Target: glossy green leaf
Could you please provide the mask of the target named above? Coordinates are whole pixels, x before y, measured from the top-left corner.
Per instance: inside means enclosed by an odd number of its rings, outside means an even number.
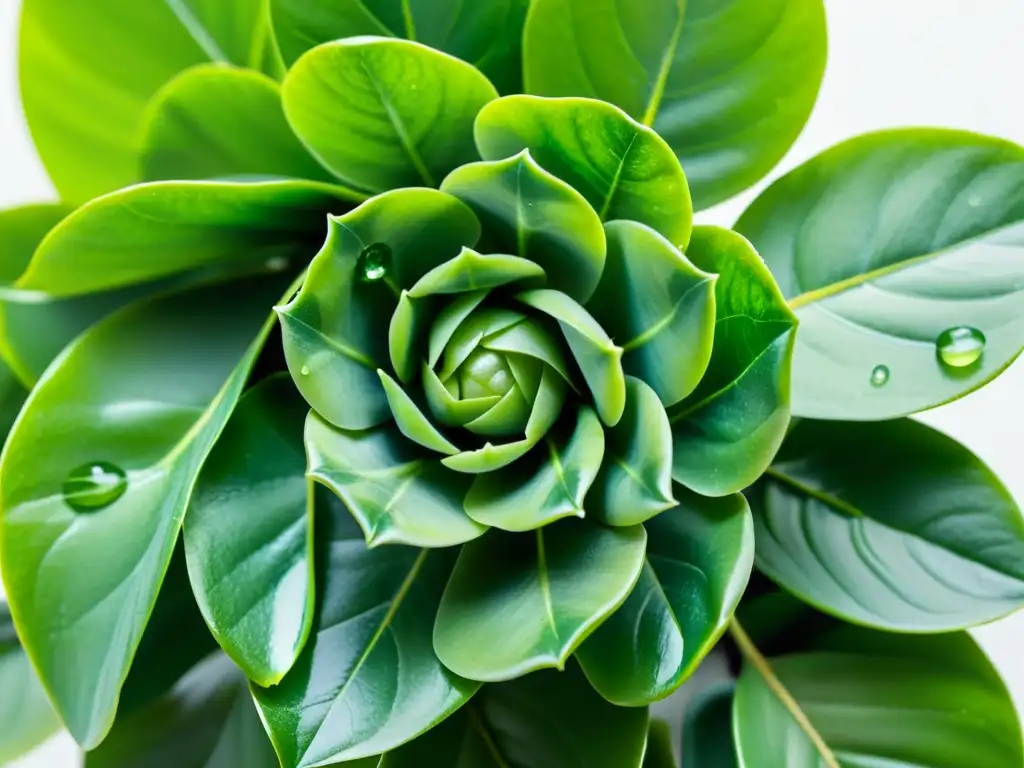
[[[274,80],[255,71],[216,65],[202,65],[185,71],[173,79],[156,94],[147,109],[142,128],[141,175],[146,180],[175,179],[204,179],[221,177],[256,176],[289,177],[326,181],[334,178],[312,158],[293,133],[284,116],[280,85]]]
[[[516,462],[507,468],[477,476],[464,501],[467,514],[479,523],[509,531],[528,531],[567,517],[584,517],[584,499],[600,468],[604,450],[605,440],[603,428],[594,411],[587,407],[581,407],[573,430],[557,437],[549,433],[541,447],[531,453],[531,458]]]
[[[688,703],[684,722],[682,751],[685,768],[739,768],[732,730],[732,711],[735,685],[732,681],[703,690]]]
[[[118,718],[107,739],[85,758],[85,768],[122,768],[129,765],[151,768],[277,768],[278,763],[253,703],[245,678],[227,658],[218,654],[197,665],[168,692],[142,709]]]
[[[525,323],[526,316],[521,312],[501,307],[482,306],[479,310],[470,312],[454,328],[447,320],[431,331],[431,347],[443,350],[443,365],[438,375],[444,380],[449,379],[484,341],[498,337],[507,329],[522,326],[524,332],[529,332],[533,346],[543,350],[543,355],[553,358],[549,364],[556,365],[557,349],[552,353],[547,352],[552,348],[549,337],[545,336],[542,329],[531,323]],[[495,351],[518,351],[496,347]],[[534,356],[543,359],[538,351]],[[461,312],[451,319],[458,319]]]
[[[6,605],[0,602],[0,764],[5,764],[29,752],[61,729],[61,725],[38,678],[20,644],[15,633],[15,629]]]
[[[482,106],[498,96],[490,82],[472,66],[436,50],[411,41],[369,37],[361,37],[324,44],[306,53],[294,64],[283,85],[284,112],[297,135],[325,166],[350,184],[375,192],[414,186],[435,187],[454,169],[477,158],[472,139],[473,120]]]
[[[430,367],[435,366],[441,358],[451,340],[462,324],[481,304],[488,295],[488,291],[477,291],[461,295],[455,298],[449,303],[434,317],[428,340],[428,353],[427,362]]]
[[[447,455],[453,455],[459,452],[459,448],[454,445],[442,434],[408,393],[384,371],[377,370],[391,411],[400,432],[408,439],[432,451]]]
[[[485,529],[466,516],[462,505],[472,479],[447,469],[433,455],[418,449],[391,424],[360,432],[349,432],[333,428],[314,413],[309,416],[305,435],[310,477],[324,484],[340,497],[361,527],[369,545],[400,544],[422,547],[450,547],[481,536]]]
[[[495,254],[482,255],[466,247],[459,256],[437,267],[419,280],[410,291],[411,297],[418,298],[435,294],[454,294],[494,288],[521,281],[544,282],[545,276],[544,270],[535,263],[521,257]]]
[[[952,130],[920,129],[878,132],[850,140],[823,153],[776,182],[745,212],[736,226],[758,248],[802,322],[794,360],[794,414],[825,419],[862,420],[887,419],[923,410],[962,396],[998,376],[1024,348],[1024,313],[1019,309],[1024,298],[1024,149],[1005,141]],[[936,348],[940,334],[955,326],[978,329],[987,339],[980,359],[964,368],[944,364]]]
[[[715,289],[716,321],[712,354],[704,377],[692,395],[669,411],[674,437],[674,479],[701,494],[716,496],[737,492],[753,483],[769,465],[785,435],[790,420],[790,368],[797,322],[760,257],[743,237],[716,227],[696,226],[688,252],[689,259],[701,269],[719,274]]]
[[[614,707],[596,694],[573,663],[563,672],[548,671],[530,675],[511,682],[485,686],[469,704],[438,727],[419,739],[384,756],[379,768],[564,768],[569,765],[590,768],[641,768],[648,717],[646,710]]]
[[[165,286],[151,284],[65,299],[55,299],[39,293],[9,288],[25,270],[39,244],[49,232],[72,211],[71,207],[60,204],[38,204],[0,211],[0,337],[0,354],[23,386],[31,388],[60,351],[81,332],[113,311]]]
[[[716,306],[716,277],[697,268],[670,242],[649,227],[630,221],[616,221],[605,225],[608,242],[608,260],[596,293],[587,306],[605,329],[624,348],[623,367],[627,373],[644,381],[654,389],[666,406],[674,405],[694,391],[707,369],[712,353]]]
[[[615,106],[601,101],[578,98],[548,99],[517,94],[492,102],[481,111],[476,120],[475,135],[477,147],[485,160],[502,160],[527,149],[540,165],[571,185],[585,197],[603,221],[630,220],[649,225],[678,247],[684,249],[689,240],[692,221],[692,208],[686,178],[673,151],[655,131],[637,122]]]
[[[234,284],[230,292],[220,285],[132,305],[98,324],[70,345],[33,391],[6,444],[0,468],[3,516],[0,533],[4,582],[26,646],[68,728],[84,747],[96,746],[111,726],[120,688],[157,595],[197,474],[235,405],[250,370],[272,326],[265,316],[281,289],[280,281],[264,278]],[[77,662],[65,663],[71,653]]]
[[[435,296],[422,299],[412,298],[408,290],[403,290],[400,295],[397,306],[391,317],[388,328],[388,348],[390,360],[398,379],[404,384],[409,384],[414,381],[420,360],[425,356],[425,348],[439,302]]]
[[[757,530],[757,566],[783,586],[823,610],[861,624],[905,632],[934,632],[973,626],[1010,613],[1024,605],[1024,521],[1016,502],[992,472],[966,448],[933,429],[909,420],[874,423],[798,421],[761,485],[749,492]]]
[[[313,611],[312,537],[303,442],[303,426],[308,408],[286,376],[274,376],[246,392],[204,465],[190,503],[184,530],[190,577],[196,597],[207,623],[223,649],[254,683],[276,685],[295,661],[309,632]]]
[[[459,675],[488,682],[508,680],[542,668],[563,668],[575,648],[627,598],[642,570],[647,537],[642,527],[609,529],[586,521],[568,519],[536,530],[531,536],[495,531],[464,546],[438,609],[433,645],[444,664]]]
[[[605,237],[599,216],[580,193],[539,166],[527,151],[512,158],[494,162],[474,163],[458,169],[444,180],[442,189],[466,202],[476,213],[483,224],[485,236],[481,249],[488,252],[513,254],[534,261],[546,271],[549,287],[562,291],[581,302],[588,300],[597,285],[604,267],[606,246]]]
[[[480,235],[480,224],[469,209],[451,196],[429,189],[406,189],[379,195],[344,216],[329,219],[327,241],[313,261],[300,293],[279,312],[288,367],[301,393],[314,409],[334,425],[347,429],[366,429],[390,418],[387,400],[377,372],[390,358],[387,330],[401,290],[410,288],[428,271],[459,254],[463,247],[475,245]],[[368,272],[367,257],[380,253],[380,273]]]
[[[740,494],[718,499],[704,498],[677,486],[679,505],[644,524],[648,532],[647,563],[636,587],[621,608],[602,624],[576,653],[591,683],[607,700],[626,706],[639,706],[666,697],[679,687],[693,672],[722,635],[746,587],[753,567],[754,535],[749,506]]]
[[[626,389],[622,358],[624,350],[615,344],[602,327],[585,309],[564,293],[548,289],[540,289],[517,294],[515,299],[544,313],[557,321],[589,388],[599,415],[606,425],[613,426],[621,419],[625,408]]]
[[[639,379],[626,377],[626,403],[623,417],[616,426],[607,430],[607,445],[601,470],[587,499],[587,511],[605,524],[619,526],[639,524],[676,505],[672,488],[672,435],[666,413],[656,393]]]
[[[644,757],[643,768],[677,768],[673,750],[672,733],[668,724],[660,720],[652,720],[649,727],[646,751]]]
[[[64,0],[23,0],[19,41],[19,78],[24,110],[37,149],[63,200],[79,203],[138,180],[138,140],[147,102],[171,77],[190,66],[216,60],[247,66],[263,45],[262,0],[135,0],[127,5],[121,0],[94,0],[69,3]]]
[[[290,261],[305,263],[309,259],[310,245],[324,235],[326,214],[348,210],[359,199],[340,187],[301,181],[230,182],[190,181],[143,184],[98,198],[69,215],[45,237],[15,288],[27,291],[39,291],[54,296],[70,296],[100,291],[205,268],[247,272],[286,269]]]
[[[501,398],[497,396],[456,399],[429,365],[423,364],[422,383],[429,409],[439,423],[451,427],[459,427],[480,417],[498,403]]]
[[[323,488],[317,497],[318,582],[316,627],[296,665],[277,688],[254,688],[254,695],[284,768],[324,765],[383,753],[410,740],[437,724],[465,703],[479,687],[448,672],[437,659],[430,642],[431,628],[444,585],[451,571],[454,551],[397,547],[366,548],[361,531],[338,500]]]
[[[521,38],[529,0],[489,0],[485,3],[465,3],[460,0],[339,0],[329,3],[310,3],[303,0],[271,0],[274,27],[285,59],[290,65],[312,46],[344,38],[368,35],[403,37],[446,52],[473,64],[485,74],[503,94],[522,90]]]
[[[732,710],[740,764],[748,768],[814,768],[836,766],[884,766],[911,765],[923,768],[1003,768],[1024,762],[1020,724],[1007,690],[989,661],[966,632],[920,638],[886,634],[846,626],[819,640],[811,651],[767,661],[773,684],[788,692],[820,741],[817,747],[754,666],[746,666],[738,683]]]
[[[482,339],[480,344],[487,349],[495,351],[524,356],[541,362],[555,372],[567,383],[571,385],[573,381],[561,347],[542,325],[531,321],[511,325]]]
[[[610,102],[659,132],[682,160],[697,209],[704,209],[748,187],[767,173],[785,155],[811,113],[823,75],[826,56],[825,15],[822,0],[634,0],[627,5],[610,0],[534,0],[525,31],[524,52],[526,91],[543,96],[585,96]]]

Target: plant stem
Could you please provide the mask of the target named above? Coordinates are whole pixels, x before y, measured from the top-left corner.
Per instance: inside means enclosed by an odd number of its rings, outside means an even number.
[[[798,703],[775,674],[769,662],[760,651],[737,619],[733,617],[730,622],[729,631],[744,658],[757,670],[770,690],[789,712],[799,727],[810,740],[828,768],[841,768],[837,758],[808,718]]]

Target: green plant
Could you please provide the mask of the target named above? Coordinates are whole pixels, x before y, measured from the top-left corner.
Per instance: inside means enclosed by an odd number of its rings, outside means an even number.
[[[1024,149],[997,139],[940,129],[891,131],[852,139],[781,178],[729,230],[693,224],[693,214],[760,180],[792,144],[811,111],[825,65],[825,19],[820,0],[489,0],[472,3],[436,0],[23,0],[19,57],[25,113],[41,156],[64,201],[0,213],[0,346],[5,424],[13,423],[0,464],[0,557],[18,639],[0,626],[0,759],[24,750],[57,727],[27,663],[94,768],[135,765],[563,768],[664,768],[675,765],[671,735],[647,710],[680,687],[715,647],[739,664],[737,684],[701,692],[683,724],[686,766],[903,765],[1004,768],[1024,762],[1020,728],[1004,685],[964,630],[1024,605],[1024,523],[1013,499],[983,463],[950,439],[905,417],[974,391],[1000,373],[1024,348]]]

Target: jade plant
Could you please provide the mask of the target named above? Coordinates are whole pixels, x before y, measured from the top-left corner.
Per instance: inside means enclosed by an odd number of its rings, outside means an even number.
[[[0,389],[6,441],[0,467],[0,562],[9,605],[0,628],[0,762],[25,751],[64,725],[86,751],[86,766],[445,768],[675,768],[681,746],[686,768],[862,767],[1007,768],[1024,763],[1020,726],[1004,684],[966,631],[1024,606],[1024,521],[1008,490],[966,447],[908,417],[973,392],[1002,372],[1024,348],[1024,149],[999,139],[944,129],[891,130],[850,139],[776,180],[729,230],[694,222],[694,215],[762,180],[792,145],[810,114],[825,70],[826,30],[822,0],[23,0],[18,55],[25,119],[61,200],[0,213]],[[676,690],[690,701],[684,721],[658,719]],[[710,687],[698,667],[729,670]]]

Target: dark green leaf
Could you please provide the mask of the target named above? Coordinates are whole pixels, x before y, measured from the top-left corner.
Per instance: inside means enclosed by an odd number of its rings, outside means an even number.
[[[445,665],[460,675],[488,682],[508,680],[541,668],[563,668],[575,648],[625,600],[642,570],[646,536],[642,527],[609,529],[586,521],[567,519],[537,530],[530,536],[494,531],[464,546],[438,609],[433,645]]]
[[[305,181],[226,182],[192,181],[143,184],[98,198],[69,215],[45,237],[15,288],[28,291],[40,291],[53,296],[71,296],[119,287],[207,267],[242,272],[287,269],[290,261],[305,263],[309,257],[311,241],[319,241],[325,229],[325,217],[329,212],[347,210],[359,199],[340,187]]]
[[[704,209],[748,187],[768,172],[790,147],[809,116],[823,76],[826,54],[825,14],[821,0],[632,0],[627,5],[613,0],[534,0],[526,29],[524,47],[526,91],[545,96],[583,96],[609,101],[660,133],[683,162],[697,209]]]
[[[477,117],[475,132],[477,146],[484,160],[501,160],[527,150],[539,164],[578,190],[605,221],[620,219],[644,223],[662,234],[678,248],[685,248],[689,240],[692,221],[690,194],[684,173],[672,150],[655,131],[635,121],[615,106],[600,101],[580,98],[550,99],[518,95],[497,100],[486,106]]]
[[[482,106],[498,96],[490,82],[471,65],[418,43],[393,39],[361,37],[324,44],[305,54],[290,70],[283,87],[285,113],[295,132],[324,165],[348,183],[375,192],[414,186],[436,187],[449,172],[477,158],[472,140],[473,120]]]
[[[694,391],[707,369],[712,352],[716,305],[716,277],[697,268],[669,241],[645,225],[630,221],[616,221],[605,225],[608,242],[608,259],[598,290],[587,306],[605,329],[624,348],[623,366],[626,372],[644,381],[653,388],[666,406],[674,405]]]
[[[469,3],[457,0],[336,0],[330,3],[311,3],[304,0],[270,0],[275,29],[285,59],[290,65],[312,46],[340,39],[367,35],[404,37],[446,52],[473,64],[485,74],[502,93],[515,93],[522,89],[521,39],[529,0],[492,0]]]
[[[6,605],[0,602],[0,764],[5,764],[29,752],[59,730],[61,725],[31,664],[17,639],[13,623]]]
[[[365,429],[389,419],[388,402],[376,370],[387,365],[390,355],[387,330],[401,290],[410,288],[428,271],[459,254],[463,247],[475,245],[480,235],[480,224],[467,207],[451,196],[430,189],[406,189],[379,195],[343,217],[330,217],[327,241],[312,263],[301,291],[289,304],[279,309],[288,367],[301,393],[314,409],[334,425],[348,429]]]
[[[665,411],[656,393],[639,379],[626,377],[626,403],[623,418],[615,427],[607,430],[607,446],[601,471],[587,500],[587,512],[609,525],[634,525],[645,521],[676,504],[672,490],[672,435]]]
[[[924,768],[1004,768],[1024,762],[1020,725],[1009,694],[988,660],[965,632],[923,637],[892,635],[846,626],[816,642],[813,651],[768,660],[769,683],[754,666],[746,666],[737,686],[732,712],[740,764],[749,768],[802,768],[907,765]],[[783,705],[773,687],[787,691],[808,723],[801,728],[790,709]],[[819,744],[813,744],[810,733],[816,734]]]
[[[168,692],[142,709],[118,718],[106,741],[86,756],[85,768],[122,768],[129,765],[144,768],[277,768],[278,763],[253,703],[245,678],[227,658],[218,654],[197,665]]]
[[[439,662],[430,643],[431,628],[444,585],[450,575],[454,552],[394,546],[368,550],[359,529],[338,500],[323,488],[317,495],[318,582],[316,627],[295,667],[276,688],[254,688],[254,695],[284,768],[316,766],[380,754],[409,741],[448,717],[471,697],[479,685],[453,676]]]
[[[79,203],[138,180],[138,137],[148,100],[173,76],[191,66],[211,61],[231,62],[245,67],[261,52],[265,32],[262,28],[263,0],[132,0],[98,0],[70,4],[63,0],[23,0],[19,44],[20,85],[24,109],[35,144],[63,200]]]
[[[647,710],[614,707],[596,694],[573,663],[563,673],[548,671],[530,675],[511,682],[487,686],[465,707],[440,726],[419,739],[383,757],[379,768],[558,768],[577,766],[591,768],[640,768],[644,751],[648,720]]]
[[[1024,148],[1001,140],[953,130],[921,129],[879,132],[853,139],[825,152],[776,182],[747,211],[735,226],[757,246],[801,320],[794,363],[794,414],[816,418],[854,420],[886,419],[913,413],[957,398],[981,386],[1002,372],[1024,347],[1024,257]],[[944,363],[938,349],[939,337],[950,328],[974,328],[987,339],[979,359]]]
[[[474,163],[458,169],[444,180],[442,189],[466,202],[476,213],[483,224],[485,236],[481,249],[488,252],[513,254],[534,261],[546,271],[549,287],[562,291],[580,302],[588,301],[598,283],[605,263],[606,241],[600,219],[595,211],[577,191],[539,166],[526,151],[512,158],[496,162]]]
[[[674,437],[674,478],[679,482],[704,495],[724,495],[737,492],[754,482],[766,469],[782,441],[790,419],[790,368],[797,322],[763,262],[747,241],[734,233],[716,227],[696,226],[687,255],[699,268],[719,274],[715,289],[717,318],[710,364],[698,387],[687,399],[669,411]]]
[[[311,157],[293,133],[285,118],[281,98],[281,88],[277,82],[257,72],[218,65],[202,65],[185,71],[172,80],[158,92],[148,107],[142,130],[141,175],[146,180],[175,179],[202,179],[237,176],[278,176],[330,181],[334,178]]]
[[[749,507],[740,494],[718,499],[703,498],[677,486],[680,505],[645,523],[648,535],[647,563],[636,587],[621,608],[599,627],[576,653],[591,683],[606,699],[624,706],[638,706],[662,699],[679,687],[692,673],[722,635],[746,587],[753,566],[754,536]]]
[[[605,441],[602,425],[593,410],[585,406],[580,408],[574,430],[557,439],[549,434],[542,445],[527,458],[516,462],[507,468],[478,475],[465,498],[465,511],[480,524],[515,532],[535,529],[563,518],[584,516],[584,499],[601,465]]]
[[[221,285],[132,305],[103,321],[73,342],[32,393],[8,441],[1,465],[3,576],[25,643],[72,734],[86,747],[96,746],[111,726],[119,692],[163,578],[198,471],[235,406],[249,372],[272,326],[265,316],[281,290],[280,281],[263,278],[234,284],[229,292]],[[88,572],[88,578],[68,577]]]
[[[685,768],[739,768],[732,730],[732,711],[735,685],[732,681],[702,691],[688,703],[683,728],[682,754]]]
[[[874,423],[798,421],[762,484],[749,493],[755,516],[758,567],[789,590],[822,609],[855,622],[899,631],[930,632],[962,628],[992,620],[1024,606],[1024,518],[1009,492],[980,460],[953,440],[925,426],[909,420]]]
[[[294,663],[310,630],[313,609],[312,540],[302,429],[308,409],[285,374],[266,379],[244,395],[200,473],[186,519],[184,535],[192,584],[203,615],[222,648],[255,683],[262,685],[276,685]]]
[[[309,416],[306,428],[306,446],[309,458],[309,475],[338,494],[362,529],[368,545],[401,544],[422,547],[446,547],[456,545],[480,536],[486,529],[469,518],[462,507],[472,478],[445,468],[435,456],[418,449],[390,424],[366,431],[350,432],[333,428],[314,413]]]
[[[644,757],[643,768],[676,768],[676,763],[673,751],[671,728],[664,721],[652,720],[649,727],[646,751]]]

